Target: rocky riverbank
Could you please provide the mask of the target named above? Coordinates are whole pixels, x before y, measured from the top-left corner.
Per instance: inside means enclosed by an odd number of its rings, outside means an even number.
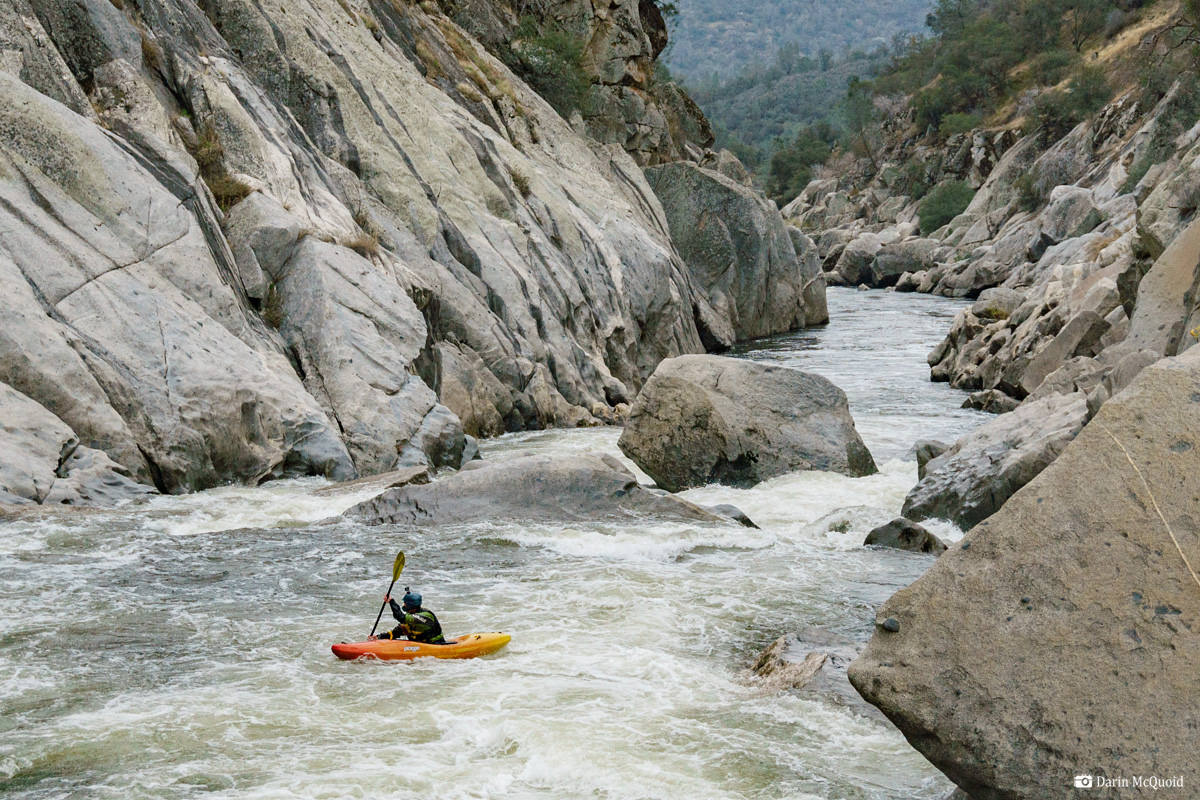
[[[978,299],[958,316],[942,344],[930,354],[931,378],[973,393],[968,404],[1004,416],[958,443],[924,475],[905,508],[917,519],[940,515],[968,527],[987,517],[1050,463],[1109,399],[1123,391],[1145,367],[1194,346],[1200,318],[1200,236],[1194,199],[1200,195],[1200,127],[1188,116],[1191,102],[1176,85],[1154,108],[1141,108],[1131,95],[1121,98],[1056,142],[1041,131],[1021,137],[1009,130],[954,135],[941,145],[898,142],[877,167],[864,163],[841,179],[815,180],[784,212],[784,217],[813,236],[829,282]],[[955,180],[978,188],[964,211],[937,230],[919,234],[922,201],[905,194],[916,168],[933,185]]]

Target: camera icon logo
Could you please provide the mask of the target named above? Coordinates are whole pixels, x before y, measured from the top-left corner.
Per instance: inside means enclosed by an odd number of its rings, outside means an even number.
[[[1094,778],[1090,775],[1080,775],[1074,777],[1074,788],[1091,789],[1094,785]]]

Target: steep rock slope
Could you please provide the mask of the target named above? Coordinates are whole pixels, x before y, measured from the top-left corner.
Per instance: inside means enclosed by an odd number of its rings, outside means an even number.
[[[703,350],[694,315],[710,312],[674,249],[662,209],[626,148],[649,160],[634,141],[600,145],[578,132],[433,4],[286,0],[266,6],[245,0],[133,0],[123,3],[14,0],[0,12],[0,213],[7,233],[0,245],[4,313],[0,325],[0,379],[68,425],[84,446],[104,452],[136,479],[170,492],[308,473],[344,478],[412,463],[457,467],[468,434],[612,420],[662,358]],[[611,34],[608,57],[597,43],[594,63],[649,66],[660,47],[644,30],[627,53],[616,46],[622,27],[591,22]],[[678,154],[667,131],[654,158]]]
[[[167,492],[306,474],[345,478],[411,464],[458,467],[469,435],[614,421],[661,359],[704,350],[699,330],[733,330],[708,304],[673,246],[665,214],[637,164],[705,154],[705,122],[695,106],[648,94],[654,58],[665,45],[665,29],[653,3],[544,3],[535,11],[584,37],[595,94],[625,97],[622,135],[600,136],[597,119],[566,121],[453,20],[472,19],[486,35],[510,35],[518,13],[507,2],[414,4],[381,0],[285,0],[268,6],[246,0],[132,0],[124,3],[16,0],[0,11],[0,211],[7,233],[0,246],[6,288],[0,335],[0,379],[70,427],[83,446],[101,451],[136,479]]]

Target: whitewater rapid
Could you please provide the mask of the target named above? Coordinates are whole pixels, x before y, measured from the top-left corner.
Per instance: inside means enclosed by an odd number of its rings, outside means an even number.
[[[910,450],[918,437],[953,439],[981,421],[977,413],[959,410],[962,394],[929,383],[925,355],[946,330],[958,303],[932,298],[831,290],[832,327],[745,345],[738,355],[814,369],[846,388],[861,433],[882,467],[879,475],[858,479],[820,473],[789,474],[747,490],[707,487],[685,493],[692,500],[737,504],[763,529],[640,522],[572,526],[495,524],[420,532],[365,527],[336,517],[367,494],[316,495],[324,480],[287,481],[252,489],[232,487],[105,512],[50,512],[0,523],[0,794],[21,798],[619,798],[904,799],[941,797],[950,785],[891,728],[822,698],[766,692],[746,671],[757,652],[790,628],[809,623],[860,639],[869,634],[875,606],[927,569],[931,557],[861,548],[866,531],[894,517],[916,478]],[[420,590],[451,633],[505,629],[514,641],[496,656],[467,662],[343,663],[331,657],[329,643],[364,638],[377,610],[392,558],[402,548],[409,563],[401,582]],[[484,444],[484,457],[498,461],[525,453],[598,450],[618,454],[615,429],[513,434]],[[953,540],[960,534],[946,524],[934,531]]]

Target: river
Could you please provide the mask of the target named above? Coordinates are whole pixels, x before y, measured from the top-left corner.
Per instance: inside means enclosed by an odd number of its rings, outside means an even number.
[[[758,651],[793,626],[812,623],[862,640],[869,634],[876,606],[931,565],[932,557],[861,548],[866,532],[896,515],[916,477],[911,444],[925,436],[951,441],[984,418],[959,408],[963,394],[929,382],[925,356],[944,334],[961,303],[924,296],[830,290],[831,327],[745,344],[736,355],[811,369],[842,385],[881,474],[860,479],[817,473],[790,474],[745,491],[713,486],[685,493],[693,501],[734,503],[763,529],[665,524],[552,526],[489,525],[415,533],[338,521],[322,524],[366,495],[315,496],[324,480],[286,481],[255,488],[230,487],[111,511],[49,511],[0,523],[0,794],[17,798],[475,798],[628,800],[681,798],[900,800],[940,798],[950,786],[895,730],[821,698],[768,692],[745,672]],[[403,583],[420,590],[450,632],[505,630],[515,637],[505,651],[465,662],[349,663],[333,659],[328,644],[367,635],[398,549],[408,553]],[[616,451],[616,429],[517,433],[484,443],[484,456],[495,461],[529,452]],[[953,539],[959,532],[937,524],[934,531]]]

